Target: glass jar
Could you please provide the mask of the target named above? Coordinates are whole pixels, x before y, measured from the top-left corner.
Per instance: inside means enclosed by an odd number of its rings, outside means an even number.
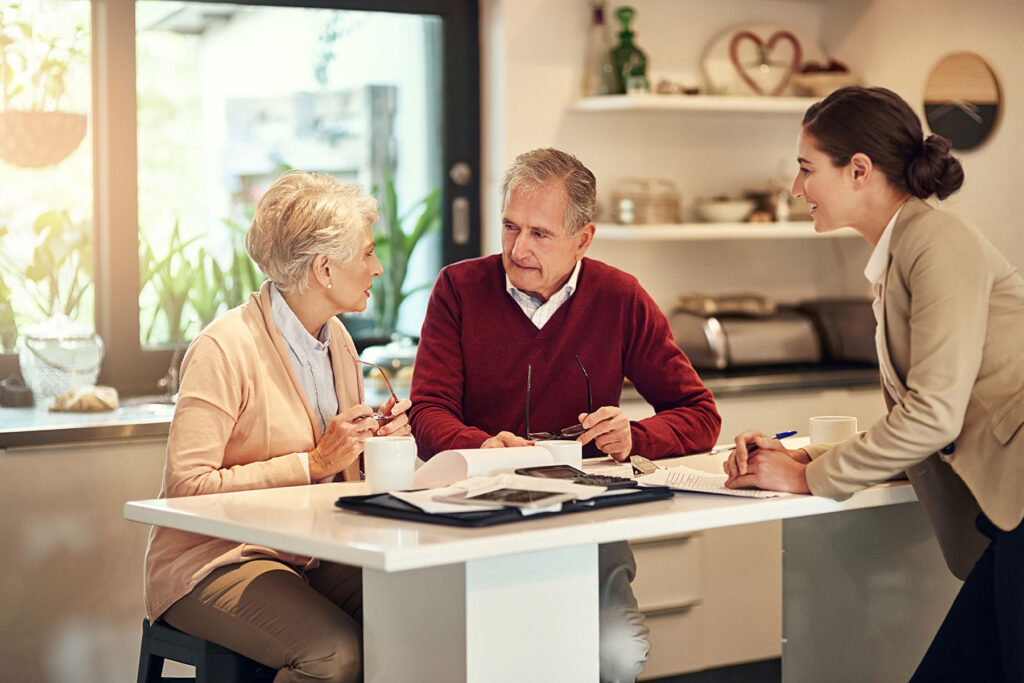
[[[98,376],[104,353],[104,346],[101,339],[92,329],[71,320],[62,313],[24,328],[19,355],[19,364],[25,384],[31,389],[37,405],[48,405],[53,398],[75,388],[94,385]]]

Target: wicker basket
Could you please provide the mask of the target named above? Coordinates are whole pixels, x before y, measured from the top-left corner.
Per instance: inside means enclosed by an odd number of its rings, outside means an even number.
[[[55,165],[67,157],[78,148],[85,136],[87,119],[85,114],[55,111],[10,111],[0,111],[0,159],[12,165],[28,168],[40,168]]]

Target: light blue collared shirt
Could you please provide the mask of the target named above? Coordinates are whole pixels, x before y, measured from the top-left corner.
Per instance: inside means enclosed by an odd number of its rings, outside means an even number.
[[[322,430],[337,413],[339,408],[329,348],[331,337],[329,324],[325,324],[315,338],[305,329],[275,285],[270,285],[271,314],[286,343],[291,361],[304,392],[317,417]]]
[[[514,286],[506,273],[506,290],[523,311],[526,316],[533,322],[538,329],[542,328],[565,302],[569,299],[576,289],[581,262],[578,260],[566,284],[550,297],[546,302],[542,302],[519,289]]]

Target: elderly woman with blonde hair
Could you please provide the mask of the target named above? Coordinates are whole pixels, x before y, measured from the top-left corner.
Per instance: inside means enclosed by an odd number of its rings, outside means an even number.
[[[248,302],[222,315],[194,339],[182,364],[180,393],[170,431],[161,498],[357,479],[364,440],[373,435],[408,434],[407,400],[388,399],[375,420],[373,409],[363,404],[362,373],[352,340],[337,317],[339,313],[365,310],[373,278],[382,274],[370,226],[378,217],[375,199],[326,175],[290,171],[279,178],[261,199],[246,238],[246,250],[269,279]],[[145,565],[145,603],[150,620],[162,619],[176,628],[231,649],[277,671],[275,682],[361,680],[361,570],[260,547],[155,526],[151,531]]]

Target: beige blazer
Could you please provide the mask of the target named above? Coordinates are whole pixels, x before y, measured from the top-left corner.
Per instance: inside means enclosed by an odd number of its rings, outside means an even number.
[[[1024,381],[1024,279],[975,228],[921,200],[908,200],[893,227],[883,298],[880,364],[898,384],[903,400],[897,404],[886,392],[888,415],[854,438],[834,445],[820,444],[809,447],[808,483],[813,494],[839,499],[905,471],[930,517],[949,568],[958,578],[965,578],[988,542],[973,526],[979,508],[1002,530],[1018,527],[1024,515]]]

